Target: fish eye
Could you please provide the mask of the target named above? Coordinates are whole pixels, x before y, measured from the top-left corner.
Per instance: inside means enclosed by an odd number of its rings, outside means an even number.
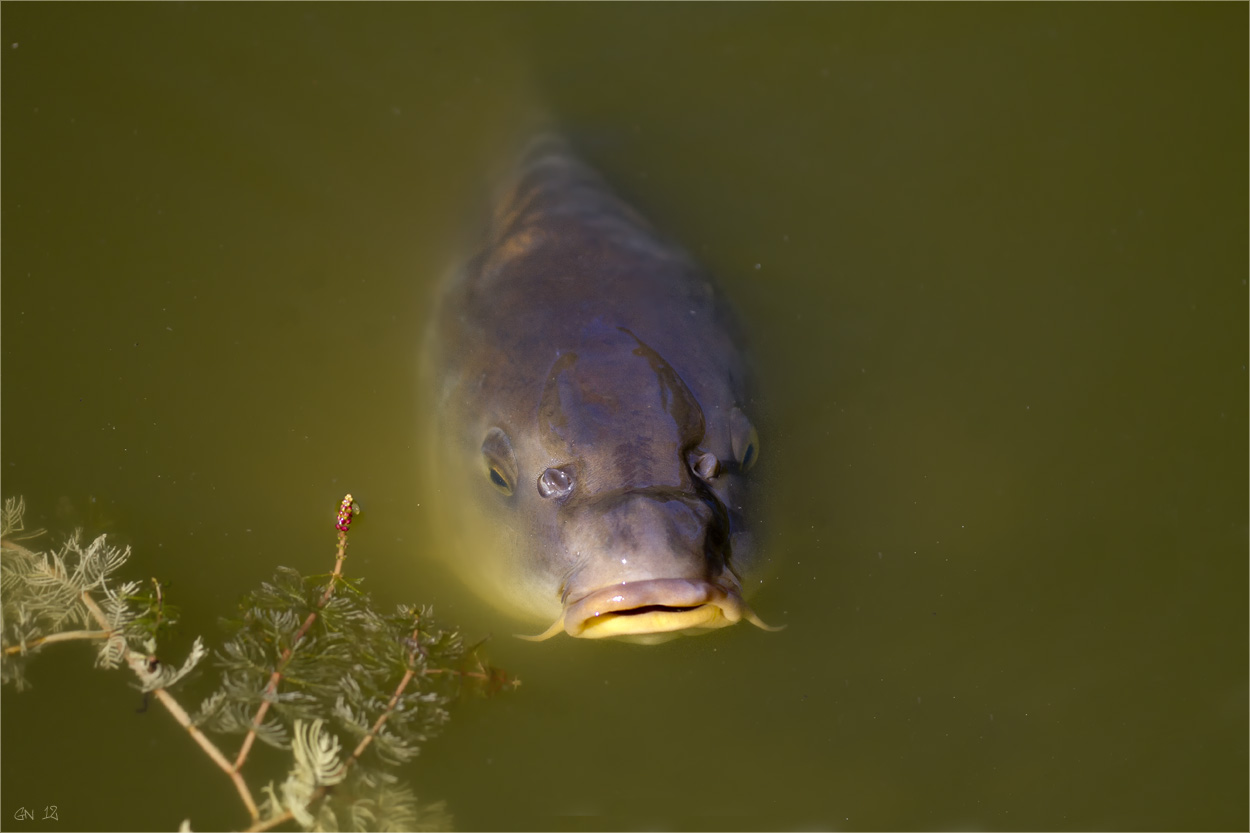
[[[739,464],[743,471],[749,470],[753,465],[756,459],[758,444],[758,438],[753,430],[745,449],[743,450]]]
[[[735,407],[731,414],[731,423],[732,447],[740,471],[745,472],[751,469],[758,458],[759,450],[759,439],[757,431],[740,409]]]
[[[543,471],[539,476],[537,483],[537,487],[540,495],[545,498],[553,498],[562,499],[572,492],[573,485],[573,479],[570,473],[561,468],[551,467]]]
[[[481,448],[486,474],[492,485],[504,495],[512,496],[517,478],[517,464],[510,440],[502,429],[495,427],[488,431]]]

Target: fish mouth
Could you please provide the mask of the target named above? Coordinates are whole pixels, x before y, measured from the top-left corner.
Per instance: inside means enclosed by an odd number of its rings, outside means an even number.
[[[608,586],[566,605],[560,617],[541,635],[520,637],[532,641],[545,640],[563,631],[576,638],[643,637],[643,641],[662,641],[662,639],[645,640],[646,635],[696,633],[728,626],[744,619],[765,630],[781,630],[766,625],[742,599],[737,591],[699,580],[674,578],[643,580]]]

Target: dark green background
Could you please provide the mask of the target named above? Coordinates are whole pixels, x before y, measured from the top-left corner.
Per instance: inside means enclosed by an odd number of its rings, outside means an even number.
[[[1245,4],[980,5],[5,5],[2,10],[3,493],[26,495],[31,526],[107,528],[135,547],[131,576],[162,576],[185,611],[182,638],[219,636],[215,619],[280,563],[313,573],[331,568],[335,503],[351,490],[365,507],[349,563],[383,602],[427,601],[475,635],[493,631],[492,658],[526,681],[516,694],[466,705],[408,773],[423,797],[446,800],[462,829],[1247,829],[1247,8]],[[781,634],[739,628],[651,648],[566,641],[523,644],[436,566],[421,483],[416,361],[431,285],[461,254],[491,174],[537,107],[556,113],[588,157],[641,209],[717,273],[749,322],[763,382],[762,465],[775,566],[754,604]],[[84,647],[57,646],[32,663],[32,692],[4,691],[0,827],[17,830],[239,827],[245,817],[229,785],[161,710],[141,714],[127,675],[94,671]],[[51,805],[62,821],[15,822],[17,808]],[[184,695],[193,706],[212,680],[201,676]]]

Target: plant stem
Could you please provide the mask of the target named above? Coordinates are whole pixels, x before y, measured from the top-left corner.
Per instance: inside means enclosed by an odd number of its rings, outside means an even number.
[[[411,639],[415,647],[409,652],[407,669],[396,689],[390,698],[385,709],[368,733],[360,742],[345,765],[349,766],[356,762],[381,729],[393,711],[404,691],[415,674],[413,667],[419,648],[419,613],[415,613],[414,618],[418,623],[414,628]]]
[[[411,666],[406,672],[389,701],[385,710],[345,763],[344,768],[349,767],[356,763],[361,755],[380,730],[395,707],[404,690],[415,674]],[[259,833],[270,830],[279,825],[295,818],[289,810],[280,815],[262,822],[257,821],[247,829],[247,833]],[[326,785],[317,788],[308,802],[310,806],[325,796],[331,790]],[[415,650],[409,656],[410,665],[415,659]],[[413,636],[414,642],[417,638],[418,630],[414,629]]]
[[[189,716],[177,701],[164,689],[156,689],[153,693],[173,716],[177,722],[185,728],[196,742],[209,756],[231,779],[253,822],[259,819],[259,810],[246,783],[239,772],[235,771],[222,752],[196,727],[192,724]]]
[[[290,647],[285,649],[262,695],[264,699],[260,705],[233,765],[233,771],[237,772],[245,762],[255,741],[257,729],[262,725],[284,671],[300,641],[308,631],[322,608],[329,602],[342,571],[347,543],[346,538],[346,530],[341,529],[338,533],[338,544],[335,567],[316,610],[310,612],[292,640]]]
[[[77,631],[63,631],[38,638],[24,645],[14,645],[5,649],[5,654],[10,655],[22,653],[45,644],[80,639],[105,639],[112,635],[110,631],[104,630],[98,631],[81,630]]]
[[[188,714],[171,694],[164,689],[157,689],[152,692],[156,698],[209,756],[231,779],[253,821],[259,819],[259,811],[249,789],[238,772],[234,770],[222,752],[192,723]],[[80,598],[97,622],[103,627],[108,628],[108,619],[89,593],[84,591]],[[133,653],[127,646],[123,652],[123,660],[129,665]]]
[[[286,811],[281,814],[264,821],[256,821],[250,827],[246,828],[246,833],[259,833],[270,830],[286,822],[294,819],[294,814],[289,811]]]

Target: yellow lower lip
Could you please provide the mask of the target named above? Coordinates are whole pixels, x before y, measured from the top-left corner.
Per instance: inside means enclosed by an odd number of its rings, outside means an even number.
[[[700,633],[731,625],[743,619],[765,630],[780,630],[764,623],[741,598],[737,590],[698,580],[682,579],[658,579],[607,586],[569,604],[547,630],[537,635],[517,635],[529,641],[543,641],[563,632],[574,637],[591,639],[617,637],[636,642],[657,642],[685,633]]]
[[[581,622],[580,638],[598,638],[698,630],[710,630],[733,624],[724,614],[720,607],[713,604],[707,604],[683,610],[661,610],[630,614],[604,613]]]

